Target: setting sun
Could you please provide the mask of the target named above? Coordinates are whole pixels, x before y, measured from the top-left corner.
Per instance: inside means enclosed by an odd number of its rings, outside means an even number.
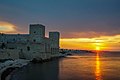
[[[120,35],[116,35],[114,36],[104,36],[93,38],[73,38],[69,39],[71,38],[66,38],[60,39],[60,44],[61,48],[72,49],[80,49],[87,50],[85,49],[90,50],[103,50],[116,51],[120,49],[119,44],[120,46],[120,37],[119,39]]]
[[[96,50],[99,51],[100,49],[99,45],[98,47],[97,45]]]

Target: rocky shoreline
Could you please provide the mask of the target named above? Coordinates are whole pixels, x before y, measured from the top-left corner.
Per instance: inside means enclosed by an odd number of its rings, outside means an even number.
[[[23,67],[29,64],[30,63],[42,63],[46,62],[57,59],[64,57],[66,56],[60,56],[58,57],[53,57],[49,59],[41,60],[34,59],[30,61],[30,60],[19,59],[17,60],[12,61],[10,60],[9,62],[9,60],[3,63],[1,63],[0,68],[0,78],[1,76],[0,80],[10,80],[10,78],[12,74],[11,74],[15,69]]]
[[[28,63],[31,61],[22,59],[18,59],[16,60],[8,60],[2,63],[0,63],[0,80],[8,80],[8,77],[10,77],[10,73],[17,68],[20,68],[28,64]]]

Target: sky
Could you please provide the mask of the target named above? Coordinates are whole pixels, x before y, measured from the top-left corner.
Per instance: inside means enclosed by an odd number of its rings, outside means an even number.
[[[42,24],[46,26],[46,34],[47,36],[49,31],[59,31],[61,34],[60,44],[61,48],[78,49],[88,49],[92,50],[100,48],[100,49],[105,50],[120,50],[120,0],[0,0],[0,32],[7,33],[28,33],[29,29],[28,31],[29,24],[36,23]]]

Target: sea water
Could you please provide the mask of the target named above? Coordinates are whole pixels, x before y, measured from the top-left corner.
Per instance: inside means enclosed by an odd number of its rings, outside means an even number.
[[[118,52],[114,53],[116,52],[100,52],[98,53],[78,53],[74,55],[59,59],[43,63],[34,64],[32,63],[22,68],[18,69],[12,73],[11,79],[9,80],[120,80],[120,53]]]

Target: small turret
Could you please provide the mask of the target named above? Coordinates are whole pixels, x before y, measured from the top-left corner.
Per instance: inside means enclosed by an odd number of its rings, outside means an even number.
[[[59,51],[59,40],[60,36],[59,32],[49,32],[50,45],[51,49],[51,53],[54,54],[58,53]]]

